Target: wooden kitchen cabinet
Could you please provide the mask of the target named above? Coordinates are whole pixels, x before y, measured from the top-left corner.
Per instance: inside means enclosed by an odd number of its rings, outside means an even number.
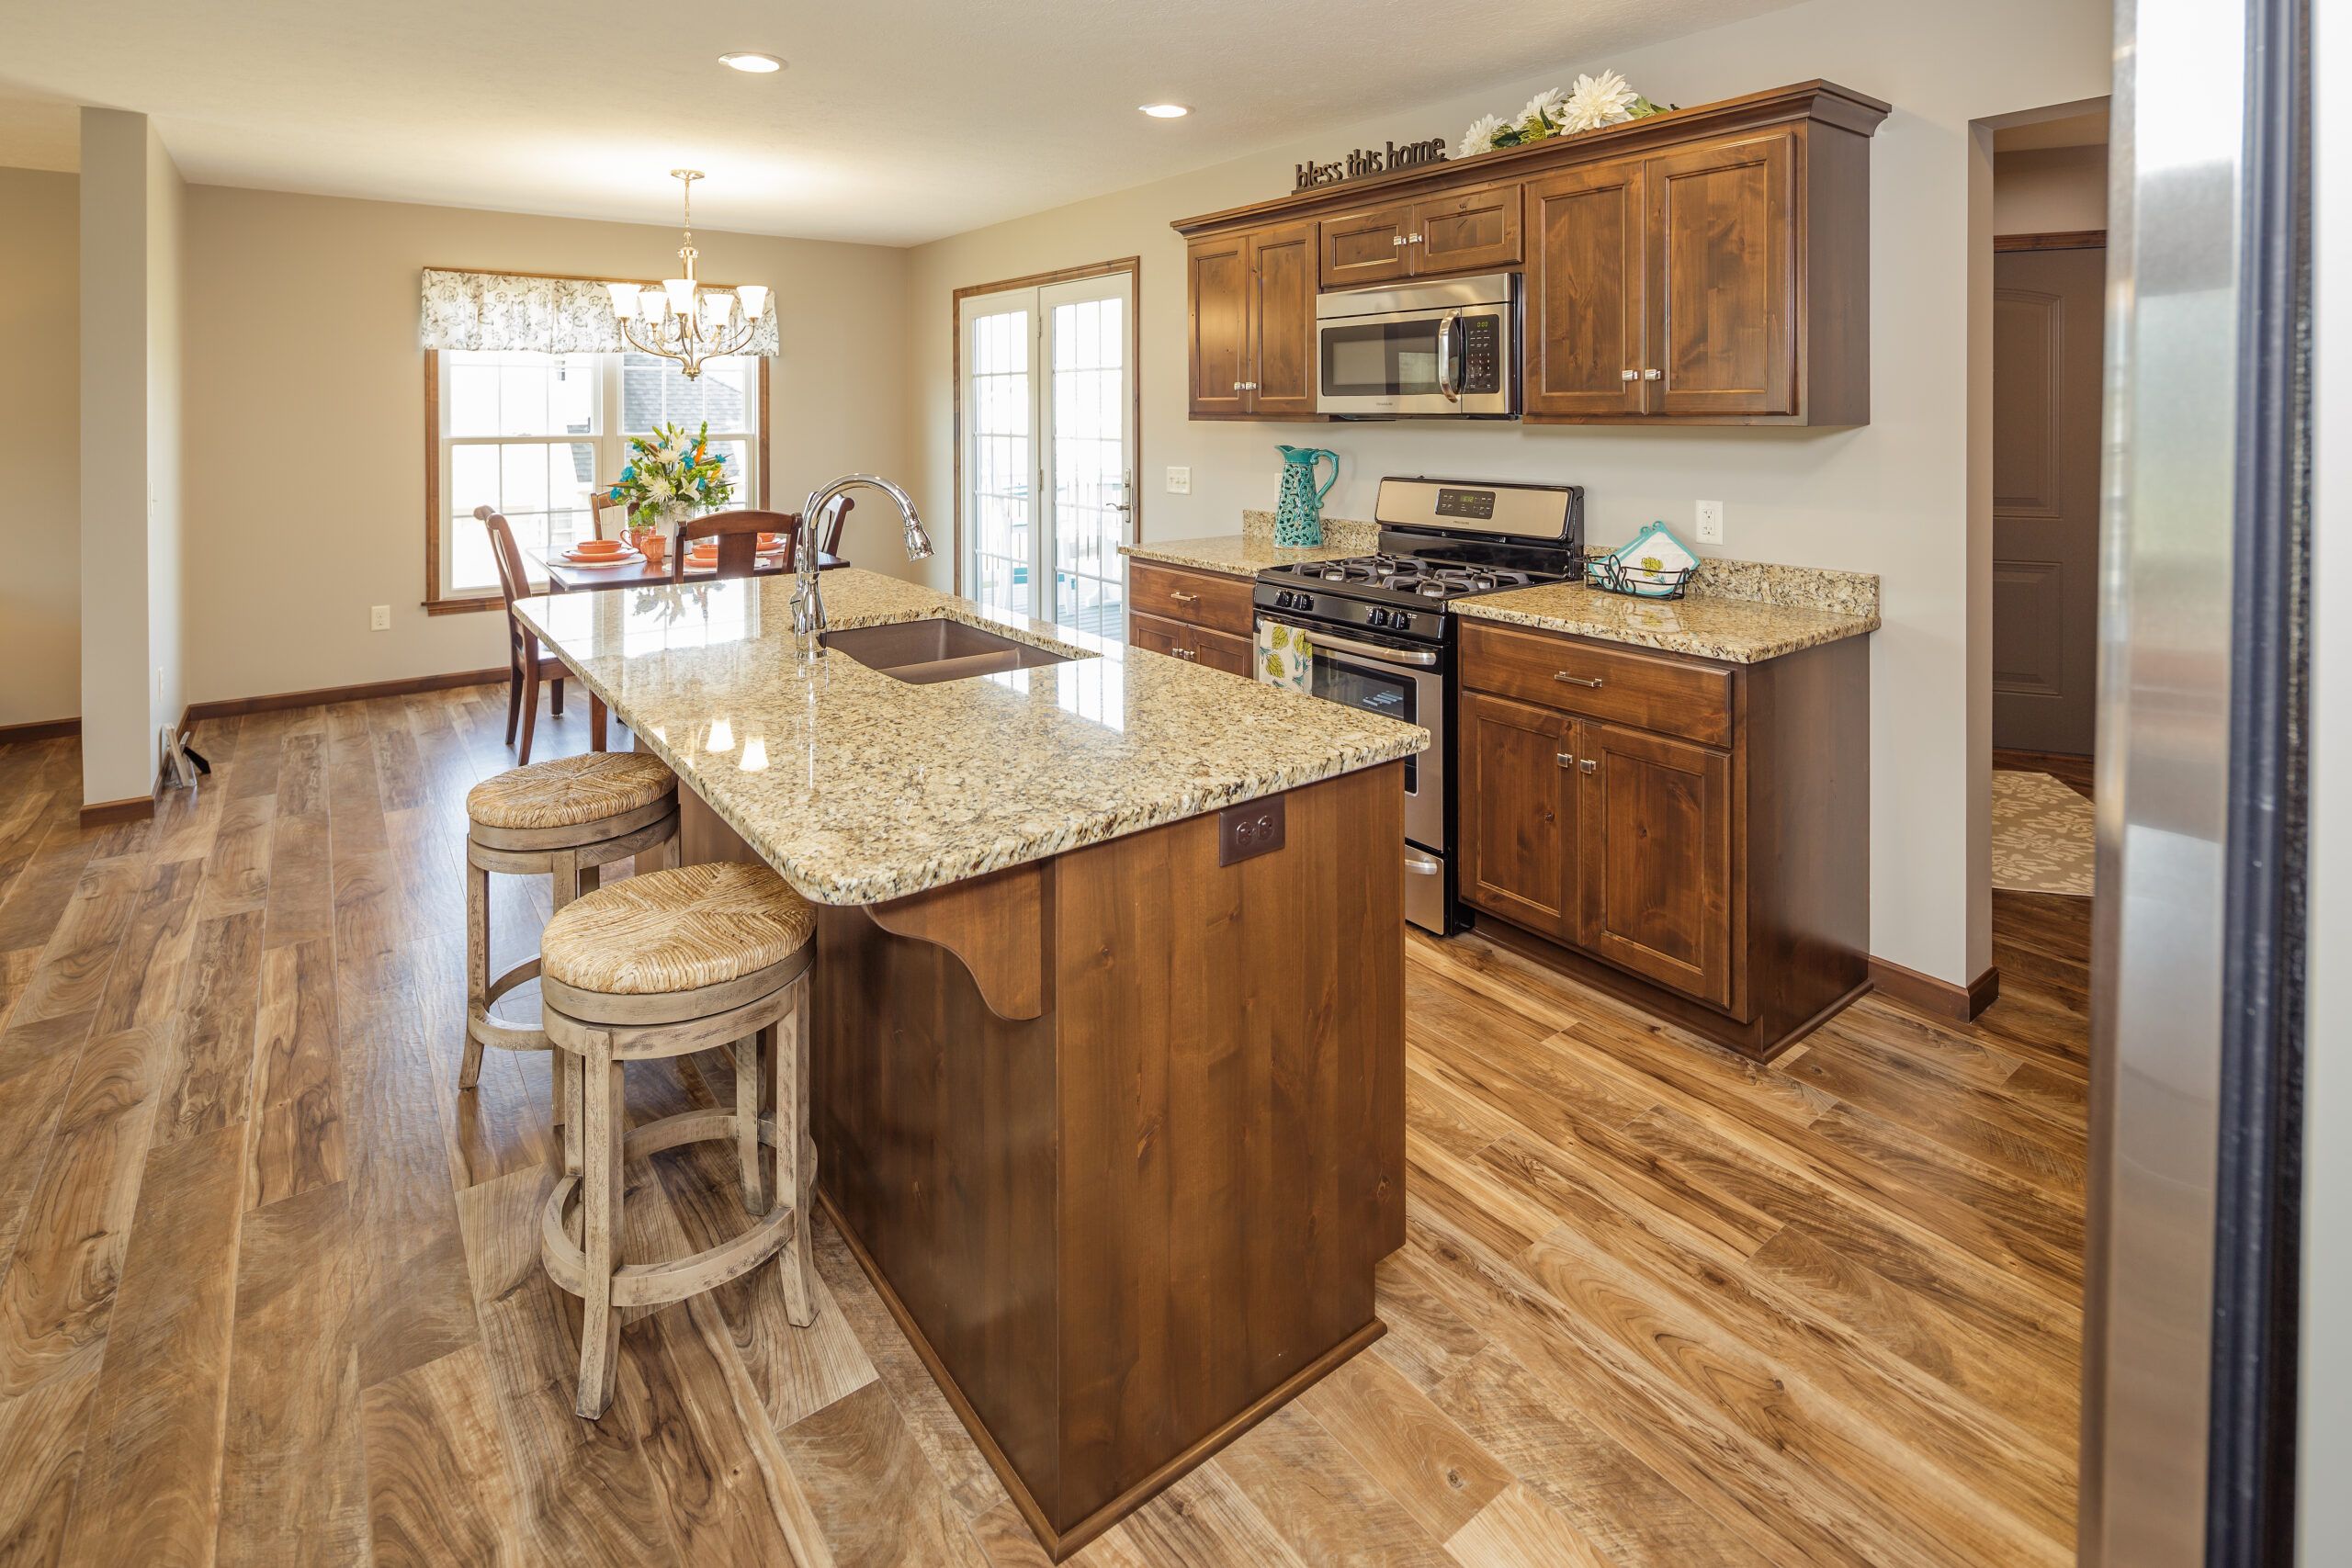
[[[1478,186],[1408,202],[1392,203],[1319,220],[1319,283],[1324,289],[1357,288],[1388,281],[1511,267],[1521,262],[1521,186],[1513,183]]]
[[[1526,286],[1524,414],[1532,421],[1854,424],[1868,423],[1867,172],[1860,138],[1833,128],[1802,125],[1707,140],[1649,155],[1577,166],[1530,184],[1527,201],[1534,231]]]
[[[1303,221],[1229,232],[1193,241],[1188,248],[1190,412],[1197,418],[1313,418],[1317,391],[1314,361],[1315,226]]]
[[[1129,563],[1129,644],[1245,678],[1255,679],[1254,609],[1251,580],[1131,559]]]
[[[1753,665],[1736,665],[1464,619],[1457,744],[1460,892],[1487,934],[1702,1035],[1760,1059],[1775,1054],[1868,988],[1868,659],[1865,640],[1852,637]]]

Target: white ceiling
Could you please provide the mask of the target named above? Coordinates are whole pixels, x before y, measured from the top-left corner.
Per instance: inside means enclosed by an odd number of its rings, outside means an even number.
[[[705,168],[695,215],[711,229],[910,244],[1235,157],[1315,130],[1522,77],[1544,62],[1604,63],[1606,54],[1779,8],[1794,0],[1579,0],[1576,5],[1477,0],[904,0],[892,6],[715,0],[684,7],[594,0],[8,0],[0,69],[0,165],[72,168],[76,104],[145,111],[191,181],[586,217],[669,222],[676,214],[673,165]],[[729,49],[769,51],[790,62],[785,73],[752,77],[718,66],[716,55]],[[1165,99],[1194,106],[1188,119],[1149,120],[1135,106]]]

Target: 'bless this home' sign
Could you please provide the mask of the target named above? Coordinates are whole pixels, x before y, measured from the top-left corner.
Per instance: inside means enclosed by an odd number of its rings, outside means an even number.
[[[1311,161],[1295,164],[1295,190],[1302,190],[1368,175],[1394,172],[1442,161],[1447,157],[1446,141],[1442,138],[1400,144],[1390,141],[1383,149],[1360,149],[1350,152],[1343,160],[1325,164]]]

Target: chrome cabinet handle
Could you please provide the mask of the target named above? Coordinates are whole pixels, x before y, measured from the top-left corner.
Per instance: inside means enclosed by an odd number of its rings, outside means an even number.
[[[1577,761],[1572,754],[1563,751],[1556,754],[1556,761],[1563,768],[1574,766]]]
[[[1575,684],[1593,689],[1600,689],[1603,685],[1603,678],[1588,678],[1576,676],[1566,671],[1559,671],[1555,673],[1554,680],[1560,682]]]
[[[1587,773],[1595,773],[1597,765],[1595,760],[1589,759],[1579,760],[1577,766],[1580,771]]]
[[[1425,242],[1425,235],[1417,232],[1408,236],[1408,243],[1419,243]]]
[[[1626,369],[1621,373],[1621,380],[1628,382],[1638,381],[1641,378],[1641,372],[1636,369]]]
[[[1656,368],[1646,368],[1642,371],[1642,378],[1645,380],[1657,380],[1662,379],[1663,373],[1661,369]]]
[[[1401,235],[1392,236],[1392,246],[1400,248],[1410,243],[1408,237]]]
[[[1179,591],[1170,591],[1169,597],[1176,603],[1188,605],[1198,603],[1200,595]]]

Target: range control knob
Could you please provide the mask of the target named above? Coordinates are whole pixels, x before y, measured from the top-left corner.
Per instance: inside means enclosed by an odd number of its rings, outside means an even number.
[[[1391,612],[1384,607],[1375,607],[1370,610],[1367,619],[1369,625],[1377,627],[1385,627],[1391,624]]]
[[[1292,607],[1296,598],[1295,593],[1288,590],[1281,590],[1274,597],[1274,606],[1279,609],[1286,609]]]
[[[1315,602],[1310,594],[1301,592],[1295,595],[1294,608],[1302,612],[1313,611]]]
[[[1403,631],[1410,629],[1412,618],[1408,612],[1396,612],[1390,624],[1393,630]]]

